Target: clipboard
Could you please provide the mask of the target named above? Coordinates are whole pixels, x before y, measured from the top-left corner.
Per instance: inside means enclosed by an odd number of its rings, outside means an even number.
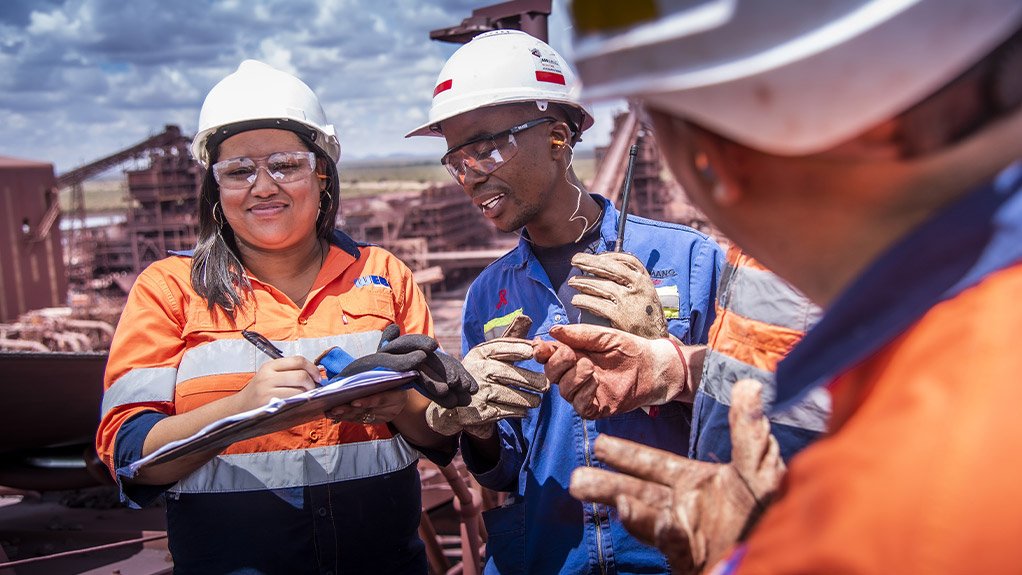
[[[418,377],[418,372],[397,372],[386,370],[374,370],[360,373],[285,399],[277,399],[262,407],[223,418],[209,424],[190,437],[169,443],[145,457],[129,465],[129,476],[134,477],[141,469],[169,462],[186,455],[206,450],[221,450],[236,442],[276,432],[322,417],[325,411],[363,397],[386,391],[411,387],[412,381]]]

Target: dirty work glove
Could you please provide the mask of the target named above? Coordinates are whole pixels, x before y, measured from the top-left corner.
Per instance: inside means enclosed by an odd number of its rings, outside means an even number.
[[[731,464],[714,464],[692,460],[646,446],[606,435],[600,435],[595,442],[595,456],[620,471],[613,472],[593,467],[577,469],[572,475],[570,491],[575,498],[616,506],[620,519],[629,531],[639,539],[660,549],[668,558],[674,573],[696,573],[716,563],[755,521],[775,493],[786,470],[776,440],[770,433],[769,423],[762,413],[761,384],[753,380],[741,380],[733,388],[729,420],[733,447]]]
[[[344,365],[343,355],[349,357],[341,348],[332,348],[319,357],[316,363],[325,367],[328,377],[345,377],[379,368],[397,371],[418,371],[420,376],[414,386],[424,395],[433,401],[449,407],[469,404],[471,395],[477,388],[474,380],[456,359],[439,350],[436,340],[424,334],[412,334],[400,335],[400,329],[393,323],[383,330],[377,352],[352,360]]]
[[[610,320],[612,327],[649,339],[668,338],[667,323],[660,300],[649,274],[641,262],[631,254],[620,252],[604,252],[599,254],[577,253],[571,260],[572,265],[580,269],[584,275],[571,276],[567,283],[578,291],[571,301],[574,306]]]
[[[535,360],[544,364],[547,380],[557,382],[562,397],[571,404],[580,416],[587,419],[595,419],[626,412],[645,406],[663,404],[677,399],[690,400],[694,390],[690,384],[689,369],[701,371],[706,346],[678,346],[669,338],[650,340],[612,328],[585,324],[554,325],[549,332],[556,341],[537,344]]]
[[[542,400],[541,394],[549,389],[549,383],[542,374],[514,366],[513,362],[531,359],[533,355],[533,347],[531,342],[522,338],[527,334],[532,321],[526,316],[519,316],[508,328],[503,337],[485,342],[471,349],[462,362],[478,383],[479,389],[471,398],[470,405],[449,409],[434,403],[427,408],[426,421],[431,428],[444,435],[455,435],[462,430],[481,439],[491,437],[495,421],[511,417],[524,417],[527,410],[538,406]]]

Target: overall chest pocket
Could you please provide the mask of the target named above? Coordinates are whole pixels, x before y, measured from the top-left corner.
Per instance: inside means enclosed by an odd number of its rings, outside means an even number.
[[[233,326],[228,322],[213,320],[205,310],[197,310],[190,314],[182,333],[186,348],[179,365],[175,393],[175,402],[178,413],[185,412],[235,393],[244,387],[261,364],[270,359],[240,335],[241,329],[253,321],[244,314],[240,312]]]
[[[367,286],[350,291],[338,296],[326,306],[339,316],[345,332],[380,331],[392,323],[397,323],[394,303],[392,293],[389,289],[372,286]]]

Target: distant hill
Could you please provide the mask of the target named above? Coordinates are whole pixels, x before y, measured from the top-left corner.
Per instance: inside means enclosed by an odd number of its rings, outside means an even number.
[[[446,183],[452,180],[445,168],[440,164],[438,158],[415,156],[393,156],[395,157],[356,159],[349,160],[342,158],[339,169],[342,182],[391,182]],[[572,164],[577,175],[585,182],[590,182],[596,170],[593,150],[579,150]]]
[[[341,158],[341,168],[347,167],[353,169],[404,166],[414,166],[439,164],[439,158],[432,155],[410,154],[394,154],[385,156],[373,156],[362,158]],[[575,153],[577,160],[594,158],[595,154],[593,148],[578,148]]]

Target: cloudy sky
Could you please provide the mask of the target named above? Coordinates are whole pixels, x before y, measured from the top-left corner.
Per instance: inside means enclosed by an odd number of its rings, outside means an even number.
[[[444,147],[441,139],[426,138],[404,139],[403,134],[424,121],[437,74],[458,45],[429,41],[428,31],[458,24],[476,8],[498,2],[488,0],[0,0],[0,113],[4,119],[0,134],[0,155],[51,162],[59,173],[118,151],[159,132],[165,124],[178,124],[186,134],[194,134],[200,105],[207,91],[246,58],[255,58],[298,75],[316,91],[341,138],[344,160],[406,155],[438,158]],[[554,0],[554,13],[550,21],[550,43],[563,54],[569,48],[570,30],[563,0]],[[624,106],[612,103],[596,107],[597,124],[580,147],[607,144],[611,113]]]

